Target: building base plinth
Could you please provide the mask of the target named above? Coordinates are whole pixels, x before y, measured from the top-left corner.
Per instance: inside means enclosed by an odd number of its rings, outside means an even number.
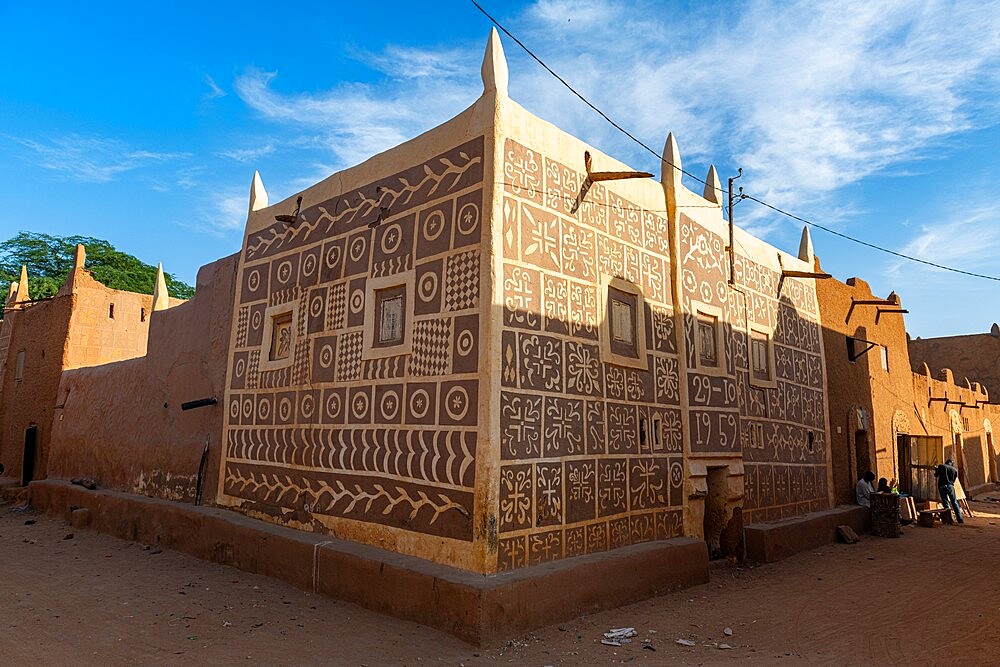
[[[68,516],[73,509],[88,509],[88,527],[124,539],[169,548],[207,560],[280,579],[295,586],[363,606],[371,610],[434,627],[478,646],[490,645],[535,628],[641,600],[709,581],[708,555],[705,543],[687,538],[651,542],[491,575],[481,575],[364,545],[264,523],[229,510],[188,505],[107,490],[90,491],[62,480],[44,480],[29,484],[31,505],[49,514]]]
[[[848,525],[858,534],[866,533],[870,524],[870,518],[868,508],[847,505],[773,522],[752,524],[745,527],[745,539],[747,558],[753,561],[763,563],[776,562],[799,552],[819,547],[837,540],[837,525]]]

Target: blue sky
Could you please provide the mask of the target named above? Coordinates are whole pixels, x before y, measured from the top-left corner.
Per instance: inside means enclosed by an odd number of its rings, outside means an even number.
[[[472,103],[480,93],[479,66],[490,25],[466,0],[432,2],[336,3],[55,3],[0,2],[0,24],[6,27],[0,46],[0,238],[22,230],[98,236],[193,283],[199,266],[239,249],[252,170],[259,169],[273,202],[442,122]],[[714,162],[723,178],[743,167],[745,191],[796,214],[877,244],[968,270],[1000,277],[1000,197],[992,195],[1000,162],[1000,2],[756,2],[735,4],[564,0],[483,2],[489,10],[587,97],[657,150],[671,130],[678,139],[685,167],[700,175]],[[882,297],[895,289],[910,310],[906,325],[914,337],[983,332],[997,319],[1000,283],[958,276],[891,258],[814,230],[813,241],[824,267],[840,278],[862,276]],[[659,163],[572,97],[506,38],[511,96],[532,111],[632,165],[658,173]],[[802,226],[745,201],[737,207],[736,222],[785,250],[795,251]]]

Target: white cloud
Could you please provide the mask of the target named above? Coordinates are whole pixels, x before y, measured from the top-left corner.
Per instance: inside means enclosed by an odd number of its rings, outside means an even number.
[[[388,149],[442,122],[472,102],[479,93],[468,85],[456,79],[432,80],[420,76],[385,85],[344,83],[329,91],[317,94],[283,94],[272,88],[277,74],[251,69],[235,81],[235,89],[243,101],[267,119],[310,133],[313,140],[324,146],[335,155],[340,166],[347,166],[364,160],[374,154]]]
[[[120,175],[149,165],[167,162],[188,157],[186,153],[166,152],[156,152],[134,148],[118,140],[98,137],[86,137],[75,134],[37,140],[3,135],[30,150],[30,157],[38,166],[62,173],[68,177],[79,181],[102,183],[111,181]]]
[[[528,46],[589,99],[658,152],[671,129],[678,138],[685,164],[716,162],[725,174],[742,165],[746,192],[799,214],[835,226],[859,212],[836,197],[837,192],[870,176],[935,155],[953,137],[996,115],[1000,102],[992,92],[1000,80],[1000,4],[848,0],[839,3],[763,2],[737,6],[724,13],[710,3],[685,10],[641,1],[540,0],[505,22]],[[262,116],[296,134],[288,141],[321,146],[332,153],[337,168],[357,163],[448,119],[478,97],[482,40],[435,49],[389,46],[383,52],[355,54],[384,78],[368,84],[344,83],[322,92],[279,92],[277,73],[249,69],[233,86],[242,100]],[[658,160],[615,130],[527,57],[510,39],[503,38],[511,70],[511,94],[529,110],[641,169],[659,170]],[[778,215],[748,202],[739,211],[740,223],[765,236],[787,224]]]
[[[219,234],[227,234],[244,228],[247,219],[249,202],[248,188],[237,188],[233,187],[222,191],[211,196],[211,203],[208,209],[209,213],[204,221],[208,227],[209,231]]]
[[[996,82],[1000,53],[1000,7],[995,3],[844,2],[833,4],[770,2],[742,5],[725,16],[712,6],[694,17],[650,5],[544,0],[534,6],[515,26],[538,55],[606,112],[658,151],[669,129],[678,137],[683,158],[745,167],[744,187],[755,196],[800,212],[820,211],[829,223],[827,195],[897,163],[931,156],[942,141],[975,125],[973,105],[998,104],[980,94],[989,81]],[[575,103],[548,75],[535,67],[512,74],[512,92],[529,108],[643,166],[657,168],[653,157],[627,140],[580,103]],[[747,203],[744,217],[773,216]]]
[[[990,204],[976,208],[965,205],[955,206],[950,217],[937,224],[922,225],[919,234],[909,241],[899,252],[918,258],[931,260],[939,264],[958,267],[977,273],[990,273],[990,269],[996,267],[996,259],[1000,254],[1000,228],[996,223],[1000,218],[1000,204]],[[915,273],[928,271],[939,273],[943,270],[932,267],[917,265],[899,260],[889,265],[886,270],[887,275],[894,278],[915,277]]]
[[[243,163],[252,163],[260,158],[271,154],[275,150],[273,144],[268,144],[257,148],[236,149],[217,153],[218,156],[228,158]]]
[[[204,82],[210,91],[204,94],[204,99],[207,100],[215,99],[221,97],[225,97],[227,93],[219,87],[212,77],[206,74],[202,77]]]

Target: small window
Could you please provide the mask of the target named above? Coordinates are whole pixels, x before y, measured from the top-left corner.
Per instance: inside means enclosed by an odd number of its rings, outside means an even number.
[[[114,309],[114,305],[113,303],[109,305],[109,319],[114,319],[115,315]]]
[[[292,312],[288,312],[272,317],[272,334],[269,355],[269,361],[275,361],[289,358],[291,348],[292,328]]]
[[[375,291],[376,329],[374,340],[374,347],[385,347],[403,344],[404,339],[406,304],[406,293],[404,284],[397,286]]]
[[[654,416],[652,420],[652,442],[654,451],[658,451],[662,450],[662,419],[658,416]]]
[[[764,449],[764,435],[763,424],[757,423],[751,423],[749,428],[750,442],[750,447],[753,449]]]
[[[146,312],[145,308],[141,308],[140,313],[140,321],[145,323],[146,319]]]
[[[25,350],[21,350],[17,352],[14,380],[18,381],[23,381],[25,365]]]
[[[613,338],[616,342],[625,344],[632,345],[634,341],[633,317],[632,310],[630,305],[616,299],[611,299],[612,311],[612,326]]]
[[[963,425],[963,430],[965,431],[969,431],[970,429],[970,421],[968,417],[962,417]]]
[[[771,380],[771,370],[769,344],[770,342],[767,334],[757,331],[751,331],[750,336],[750,345],[751,371],[754,378],[760,380]]]
[[[610,346],[613,353],[634,358],[638,358],[636,335],[636,322],[637,300],[636,296],[610,286],[609,285],[607,315],[610,321]]]
[[[887,347],[883,346],[880,346],[880,355],[882,370],[888,372],[889,368],[888,359],[888,354]]]
[[[644,447],[646,443],[647,438],[646,429],[646,424],[647,422],[645,418],[639,419],[639,425],[638,436],[640,447]]]
[[[719,364],[719,360],[717,340],[718,318],[714,316],[698,313],[698,323],[697,321],[699,362],[701,366],[717,367]]]
[[[855,363],[857,358],[856,353],[856,340],[850,336],[846,336],[846,342],[847,352],[848,358],[851,363]]]
[[[810,453],[814,452],[815,443],[814,434],[812,431],[808,431],[807,448]]]

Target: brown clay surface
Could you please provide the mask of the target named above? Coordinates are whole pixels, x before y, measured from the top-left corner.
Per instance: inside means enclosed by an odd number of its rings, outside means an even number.
[[[493,649],[479,650],[442,633],[298,590],[274,580],[68,526],[34,512],[19,513],[0,507],[0,654],[5,664],[206,664],[483,665],[635,664],[799,663],[840,664],[992,664],[1000,641],[1000,584],[992,564],[1000,548],[1000,503],[973,503],[979,515],[961,526],[904,529],[902,539],[865,538],[859,545],[829,545],[768,566],[746,569],[715,565],[710,584],[540,630]],[[640,636],[620,649],[599,644],[602,631],[634,625]],[[676,645],[679,637],[696,642],[694,648]],[[644,649],[644,639],[657,650]]]

